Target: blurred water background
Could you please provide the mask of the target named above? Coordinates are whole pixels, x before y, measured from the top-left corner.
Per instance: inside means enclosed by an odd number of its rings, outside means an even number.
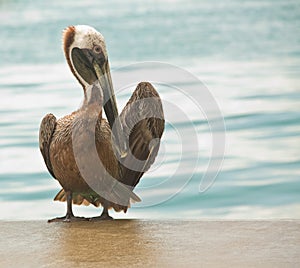
[[[211,188],[199,194],[199,183],[208,163],[211,146],[209,128],[201,114],[193,112],[177,91],[158,84],[157,89],[164,98],[181,108],[194,123],[198,134],[199,148],[198,167],[183,189],[171,198],[177,186],[186,182],[190,172],[188,165],[177,173],[173,186],[158,183],[170,178],[180,161],[188,163],[196,159],[180,158],[180,138],[177,133],[190,133],[187,124],[169,118],[158,163],[142,180],[137,190],[146,203],[133,207],[127,215],[115,214],[116,217],[160,218],[300,218],[300,33],[300,1],[273,0],[253,1],[227,0],[221,2],[216,0],[130,1],[113,0],[108,2],[92,0],[88,1],[48,1],[0,0],[0,184],[0,219],[44,219],[65,214],[65,204],[51,201],[61,186],[48,174],[38,147],[38,130],[41,119],[46,113],[53,112],[58,118],[78,108],[82,99],[82,90],[70,73],[61,48],[61,32],[67,25],[88,24],[101,31],[105,37],[112,70],[135,62],[150,61],[167,62],[187,70],[197,76],[209,89],[217,101],[225,119],[226,129],[226,153],[222,169]],[[92,207],[76,207],[76,213],[87,216],[100,214],[100,210]],[[117,96],[121,110],[133,89],[133,85]],[[155,202],[167,196],[165,202]],[[151,183],[153,188],[146,191]]]

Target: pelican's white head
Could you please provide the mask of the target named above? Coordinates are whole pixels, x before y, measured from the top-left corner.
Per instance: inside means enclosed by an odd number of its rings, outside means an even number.
[[[103,35],[92,27],[87,25],[76,25],[78,26],[74,26],[75,30],[74,40],[72,46],[71,44],[71,48],[73,47],[77,47],[81,49],[93,49],[98,46],[101,46],[102,49],[105,49],[105,41]],[[67,32],[68,30],[70,27],[68,27]]]
[[[105,41],[103,35],[97,31],[92,27],[85,25],[79,25],[75,26],[70,26],[65,29],[63,33],[63,49],[69,66],[72,72],[84,88],[94,83],[95,80],[100,78],[96,75],[102,76],[109,71],[108,61],[108,57],[106,49]],[[98,64],[98,68],[96,69],[100,69],[101,73],[97,74],[96,70],[94,64]]]

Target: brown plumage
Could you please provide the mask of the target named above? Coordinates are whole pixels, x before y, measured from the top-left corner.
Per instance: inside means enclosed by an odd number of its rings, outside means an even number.
[[[51,114],[46,115],[41,122],[40,131],[40,149],[49,172],[61,185],[63,189],[57,194],[54,200],[67,201],[67,213],[65,217],[53,219],[54,220],[77,220],[82,218],[73,217],[72,204],[83,205],[92,204],[96,206],[102,205],[104,209],[100,219],[110,219],[107,209],[112,208],[116,211],[127,211],[131,201],[136,202],[141,200],[132,191],[142,176],[149,168],[154,161],[159,149],[160,139],[164,130],[164,118],[162,105],[159,95],[151,84],[147,82],[140,82],[119,117],[112,86],[108,61],[104,40],[101,34],[89,26],[71,26],[66,29],[63,36],[63,46],[67,62],[72,72],[84,89],[84,99],[82,107],[76,111],[58,120]],[[108,121],[102,117],[102,108],[104,108]],[[87,181],[85,173],[91,177],[92,181]],[[101,161],[104,168],[98,165],[97,159]],[[112,135],[112,126],[117,129]]]

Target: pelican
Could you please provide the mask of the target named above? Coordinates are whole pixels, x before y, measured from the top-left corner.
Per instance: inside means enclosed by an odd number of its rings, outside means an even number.
[[[53,200],[67,202],[67,211],[65,216],[52,219],[48,222],[59,221],[71,221],[86,220],[85,218],[73,216],[72,204],[102,206],[103,210],[101,215],[89,220],[101,220],[112,219],[107,210],[112,209],[126,212],[132,202],[142,201],[133,191],[143,175],[153,163],[158,153],[165,122],[161,98],[150,82],[140,82],[126,105],[119,116],[111,77],[107,51],[103,35],[91,27],[84,25],[66,27],[63,33],[63,49],[68,66],[75,77],[83,88],[84,99],[80,108],[70,114],[58,119],[51,113],[46,115],[41,121],[39,136],[39,147],[48,171],[60,184],[62,188]],[[107,119],[103,118],[103,109]],[[98,161],[94,159],[96,153]]]

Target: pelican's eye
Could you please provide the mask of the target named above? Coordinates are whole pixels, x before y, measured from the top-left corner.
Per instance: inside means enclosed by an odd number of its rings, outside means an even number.
[[[96,54],[100,54],[102,50],[101,47],[96,45],[97,46],[94,46],[93,50]]]

